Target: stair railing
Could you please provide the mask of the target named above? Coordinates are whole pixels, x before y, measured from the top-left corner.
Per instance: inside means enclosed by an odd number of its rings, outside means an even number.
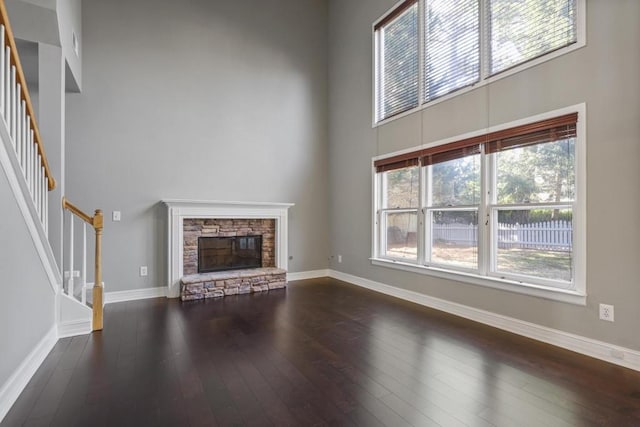
[[[49,168],[26,82],[5,5],[4,0],[0,0],[0,116],[4,119],[15,155],[13,161],[16,170],[20,169],[26,182],[26,187],[34,204],[37,215],[46,234],[48,230],[48,199],[47,192],[53,190],[56,184]]]
[[[72,298],[76,298],[74,274],[74,217],[80,218],[83,222],[82,251],[82,266],[80,270],[81,286],[81,294],[80,298],[82,303],[87,304],[87,239],[86,224],[92,226],[95,232],[95,266],[94,281],[92,293],[92,302],[93,318],[92,327],[94,331],[103,330],[103,293],[102,270],[102,258],[101,253],[102,249],[103,213],[99,209],[95,211],[94,216],[90,216],[78,208],[63,197],[62,202],[63,209],[69,212],[69,245],[68,269],[69,275],[66,288],[63,285],[63,292]]]

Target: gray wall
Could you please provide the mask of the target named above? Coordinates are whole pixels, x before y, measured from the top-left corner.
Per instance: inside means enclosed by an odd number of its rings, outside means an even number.
[[[328,248],[327,145],[327,3],[323,0],[275,0],[229,1],[85,0],[82,5],[83,21],[83,93],[67,95],[67,196],[84,210],[103,209],[106,215],[104,238],[104,277],[107,292],[166,286],[166,219],[159,201],[167,198],[291,202],[297,204],[290,211],[289,272],[326,268]],[[122,222],[110,222],[112,210],[122,210]],[[141,279],[138,275],[140,265],[149,265],[149,276]]]
[[[0,246],[0,282],[2,290],[0,301],[0,341],[2,345],[0,352],[0,389],[55,323],[55,296],[19,208],[10,187],[3,169],[0,167],[0,234],[2,242]]]
[[[331,0],[329,11],[329,79],[330,143],[329,152],[331,253],[343,255],[343,264],[332,263],[331,267],[343,272],[519,319],[640,350],[640,337],[637,328],[640,323],[640,281],[636,272],[640,253],[640,229],[638,222],[640,207],[640,167],[640,82],[637,77],[640,73],[640,28],[636,23],[640,10],[640,2],[633,0],[588,0],[587,47],[449,100],[376,129],[372,129],[372,47],[371,24],[394,4],[396,0]],[[588,302],[586,307],[557,302],[374,266],[368,260],[371,249],[371,160],[373,156],[420,145],[422,120],[424,125],[423,143],[434,141],[582,102],[587,103],[587,282]],[[615,323],[598,321],[598,303],[615,304]]]
[[[57,13],[60,36],[60,43],[67,66],[66,79],[68,91],[79,91],[82,87],[82,7],[81,0],[58,0],[57,5]],[[73,48],[73,33],[75,33],[78,43],[78,55]]]

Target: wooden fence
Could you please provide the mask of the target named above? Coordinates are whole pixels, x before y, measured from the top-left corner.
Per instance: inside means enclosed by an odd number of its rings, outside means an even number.
[[[498,247],[505,249],[513,248],[561,251],[572,251],[572,225],[571,221],[555,220],[528,224],[498,224]],[[477,225],[471,224],[433,224],[432,229],[434,243],[439,240],[463,246],[477,245],[478,238]]]

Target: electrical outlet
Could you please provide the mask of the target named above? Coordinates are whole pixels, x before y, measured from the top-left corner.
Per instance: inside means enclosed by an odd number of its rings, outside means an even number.
[[[80,271],[76,270],[74,270],[73,273],[73,277],[75,278],[79,278],[80,276]]]
[[[338,263],[342,263],[342,255],[338,255],[337,258]]]
[[[113,211],[112,216],[112,220],[115,222],[121,221],[121,212],[119,211]]]
[[[143,277],[147,276],[148,275],[148,271],[147,266],[141,266],[140,269],[140,276]]]
[[[614,306],[612,305],[604,304],[600,304],[599,307],[599,316],[600,320],[611,321],[609,322],[614,322]]]

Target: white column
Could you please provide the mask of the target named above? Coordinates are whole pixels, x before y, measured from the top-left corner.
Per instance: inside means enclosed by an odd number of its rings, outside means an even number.
[[[51,171],[57,183],[56,188],[48,193],[48,236],[55,257],[62,272],[63,270],[63,214],[60,202],[65,193],[65,62],[60,47],[39,43],[38,49],[39,80],[37,121]]]

